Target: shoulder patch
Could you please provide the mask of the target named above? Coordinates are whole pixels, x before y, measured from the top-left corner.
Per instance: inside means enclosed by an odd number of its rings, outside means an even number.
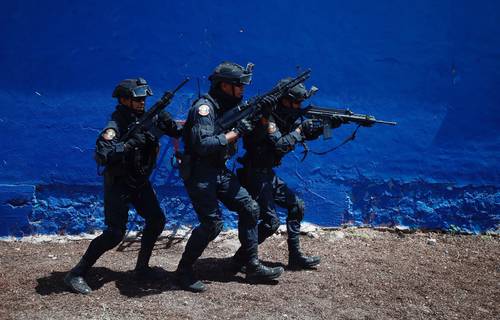
[[[210,112],[210,107],[208,105],[204,104],[203,104],[198,107],[198,114],[202,116],[207,116]]]
[[[110,128],[108,128],[102,133],[102,137],[106,140],[109,141],[116,137],[116,131],[114,129]]]
[[[272,134],[276,132],[277,128],[275,123],[273,122],[269,122],[268,125],[268,130],[267,130],[269,134]]]

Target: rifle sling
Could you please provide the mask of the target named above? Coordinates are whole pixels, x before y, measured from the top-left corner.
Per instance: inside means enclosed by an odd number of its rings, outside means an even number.
[[[361,125],[358,125],[354,131],[341,143],[339,145],[335,146],[332,148],[324,151],[318,152],[308,149],[306,145],[304,143],[305,150],[301,153],[304,153],[304,156],[301,161],[303,161],[306,157],[308,152],[311,152],[312,154],[319,155],[325,155],[333,151],[334,151],[342,146],[355,139],[356,135],[357,132]]]

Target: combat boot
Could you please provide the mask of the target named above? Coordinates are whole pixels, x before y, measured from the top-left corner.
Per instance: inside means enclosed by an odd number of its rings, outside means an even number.
[[[288,239],[289,260],[288,264],[288,268],[292,270],[310,269],[319,264],[321,260],[319,256],[307,256],[302,253],[300,249],[299,239],[297,238]]]
[[[85,294],[90,294],[92,291],[86,282],[83,277],[91,267],[86,261],[82,258],[78,264],[72,269],[68,273],[64,279],[64,283],[76,293]]]
[[[259,259],[253,258],[248,263],[246,269],[246,277],[247,281],[254,282],[265,282],[270,281],[276,279],[280,277],[284,270],[282,267],[267,267],[260,263]]]
[[[300,252],[300,251],[297,253],[289,254],[288,268],[294,270],[310,269],[316,266],[320,263],[321,259],[319,256],[307,256]]]
[[[182,266],[180,264],[176,271],[176,277],[179,285],[182,289],[193,292],[197,293],[206,291],[205,285],[199,280],[195,276],[191,266]]]

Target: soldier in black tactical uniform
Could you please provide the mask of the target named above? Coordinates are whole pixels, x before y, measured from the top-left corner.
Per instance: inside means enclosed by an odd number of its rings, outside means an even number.
[[[148,264],[155,242],[163,230],[165,223],[165,218],[149,179],[151,173],[156,163],[156,159],[159,148],[159,137],[162,133],[174,137],[181,137],[182,130],[171,117],[169,113],[163,110],[154,120],[156,133],[147,132],[140,130],[126,141],[121,141],[120,137],[127,132],[131,124],[135,123],[144,113],[146,97],[153,95],[152,91],[143,78],[122,80],[113,91],[112,96],[118,99],[118,104],[108,123],[99,136],[96,142],[95,158],[99,165],[104,165],[104,211],[106,228],[103,233],[92,241],[80,261],[66,276],[64,281],[70,288],[79,293],[86,294],[90,293],[91,289],[84,280],[84,276],[100,256],[120,243],[125,234],[128,217],[129,205],[133,205],[138,213],[146,220],[141,241],[141,245],[134,274],[141,278],[155,276]]]
[[[257,124],[253,132],[243,138],[246,153],[241,160],[243,168],[238,170],[238,175],[242,184],[246,187],[254,199],[259,203],[261,220],[258,225],[258,239],[259,244],[276,232],[280,223],[275,206],[277,205],[288,210],[286,224],[288,235],[289,269],[304,269],[314,267],[320,263],[320,256],[306,256],[301,252],[299,242],[300,228],[304,213],[304,202],[296,196],[294,192],[275,173],[273,168],[279,166],[283,157],[295,148],[296,144],[306,140],[315,140],[322,134],[322,126],[319,120],[308,119],[303,122],[300,121],[300,112],[301,102],[310,97],[311,91],[307,90],[302,83],[289,90],[287,94],[280,99],[277,106],[273,112]],[[236,269],[243,271],[244,251],[239,249],[233,258]],[[288,83],[292,78],[288,78],[280,81],[278,85]]]
[[[218,199],[230,210],[237,211],[239,218],[238,228],[241,245],[241,251],[245,253],[245,264],[247,268],[247,280],[252,281],[265,281],[278,278],[284,270],[280,267],[269,268],[261,264],[258,259],[257,228],[259,213],[259,206],[241,186],[235,174],[228,170],[225,163],[236,151],[236,140],[241,136],[251,131],[253,127],[249,121],[243,120],[231,131],[219,134],[215,133],[215,122],[226,111],[238,105],[242,99],[245,85],[249,84],[251,79],[251,70],[234,63],[226,62],[216,67],[213,73],[209,78],[211,85],[209,93],[195,101],[188,114],[184,129],[183,137],[185,146],[184,161],[182,171],[192,171],[188,174],[183,174],[184,183],[199,219],[200,223],[193,231],[177,268],[177,275],[181,287],[189,291],[200,292],[205,290],[204,284],[196,278],[193,272],[193,265],[211,241],[216,238],[223,228],[223,221],[219,207]],[[261,103],[270,105],[275,104],[275,99],[266,99]],[[186,158],[190,159],[190,164],[186,163]]]

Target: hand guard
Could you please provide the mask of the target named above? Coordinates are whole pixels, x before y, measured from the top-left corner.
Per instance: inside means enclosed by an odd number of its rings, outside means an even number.
[[[330,127],[332,128],[336,128],[340,127],[341,124],[346,123],[342,118],[338,117],[335,117],[330,120]]]

